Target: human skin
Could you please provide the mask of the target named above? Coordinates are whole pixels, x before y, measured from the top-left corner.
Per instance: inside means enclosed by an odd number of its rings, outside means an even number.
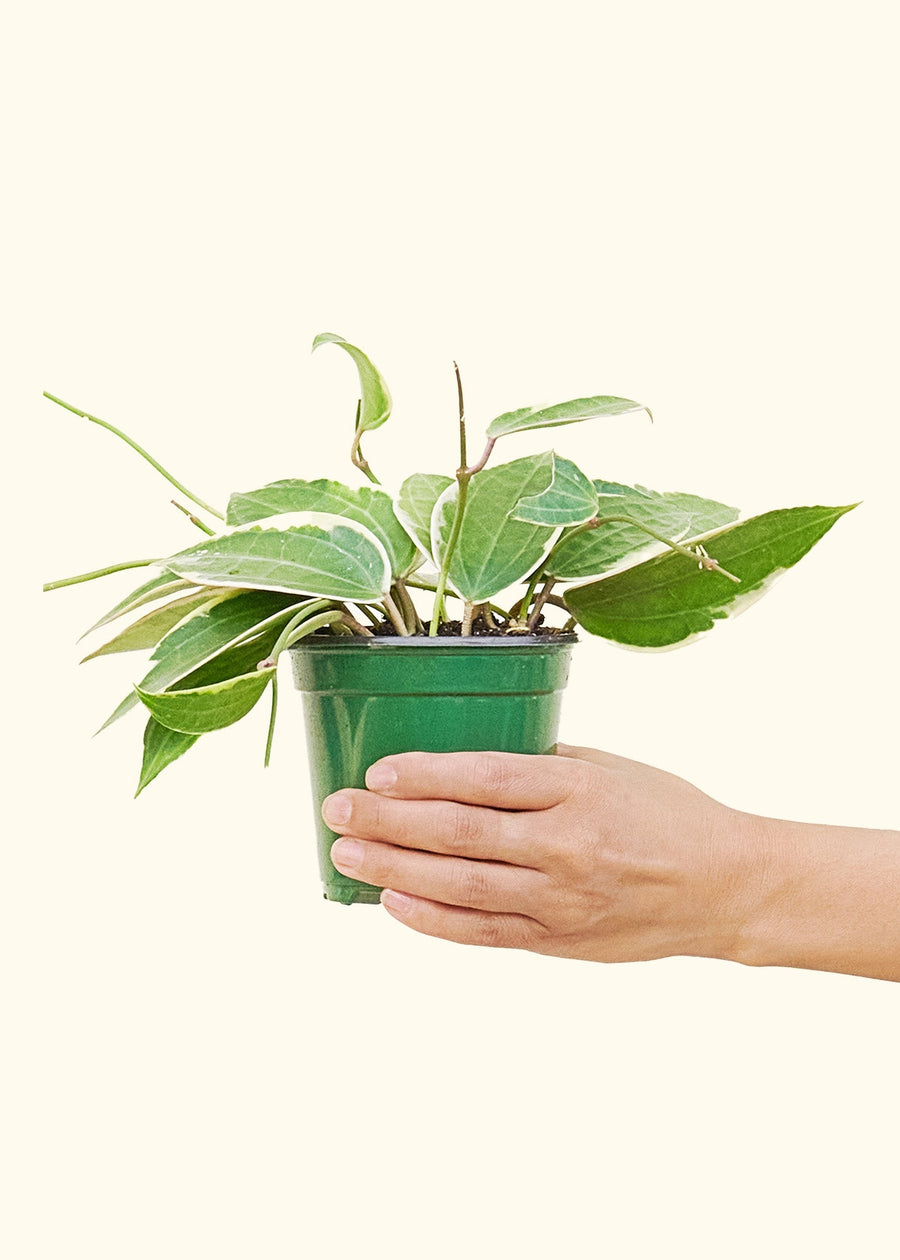
[[[525,949],[544,954],[610,963],[689,955],[724,959],[755,966],[786,965],[900,981],[900,832],[813,825],[766,818],[731,809],[672,774],[601,751],[560,745],[554,757],[497,753],[403,753],[384,758],[368,769],[367,790],[343,789],[324,802],[323,818],[341,837],[332,847],[332,861],[341,872],[385,889],[381,902],[394,918],[419,932],[461,943]]]

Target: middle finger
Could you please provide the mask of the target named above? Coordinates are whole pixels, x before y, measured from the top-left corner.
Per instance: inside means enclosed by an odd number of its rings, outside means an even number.
[[[360,838],[385,841],[398,846],[454,856],[501,861],[524,867],[539,867],[539,852],[530,823],[534,812],[520,813],[462,804],[454,801],[414,801],[390,798],[360,789],[343,789],[325,800],[321,811],[328,826],[338,834],[350,834]]]

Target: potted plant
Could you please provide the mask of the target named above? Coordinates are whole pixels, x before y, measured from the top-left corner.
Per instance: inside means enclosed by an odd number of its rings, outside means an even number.
[[[147,717],[138,793],[201,737],[243,718],[268,693],[272,704],[264,759],[268,765],[278,700],[278,662],[288,650],[305,702],[315,804],[339,786],[362,786],[366,767],[384,754],[418,748],[547,752],[553,749],[575,627],[628,647],[661,648],[684,644],[759,597],[777,574],[795,564],[849,507],[793,507],[739,521],[739,511],[716,500],[593,479],[552,449],[499,464],[493,448],[510,434],[649,410],[633,400],[604,395],[503,413],[488,424],[484,450],[470,462],[462,388],[457,370],[460,460],[456,473],[412,473],[394,498],[382,490],[361,448],[364,437],[387,421],[393,404],[382,374],[359,348],[326,332],[312,345],[337,344],[355,361],[360,387],[349,457],[370,484],[354,487],[329,479],[289,479],[232,494],[224,514],[193,494],[120,429],[47,393],[49,399],[120,436],[195,506],[173,501],[205,538],[169,556],[131,561],[44,585],[46,591],[130,568],[151,567],[154,574],[98,620],[88,634],[128,617],[127,626],[83,658],[150,649],[150,667],[104,723],[104,728],[141,705]],[[325,897],[345,903],[378,901],[378,890],[337,873],[328,854],[335,836],[316,815]]]

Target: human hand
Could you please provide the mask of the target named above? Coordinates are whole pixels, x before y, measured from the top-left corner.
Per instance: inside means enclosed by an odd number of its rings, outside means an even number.
[[[367,790],[344,789],[325,800],[322,816],[341,837],[332,847],[332,861],[341,872],[384,888],[382,903],[396,919],[423,933],[462,943],[529,949],[542,954],[609,962],[683,955],[733,957],[759,890],[760,851],[750,817],[727,808],[672,774],[604,752],[560,745],[557,757],[493,753],[404,753],[382,759],[367,771]]]

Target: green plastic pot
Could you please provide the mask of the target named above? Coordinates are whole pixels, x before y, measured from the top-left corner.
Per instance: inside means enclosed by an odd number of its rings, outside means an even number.
[[[325,899],[345,903],[378,903],[380,889],[341,874],[330,861],[330,849],[337,836],[321,819],[321,804],[328,795],[342,787],[364,788],[366,768],[387,754],[416,750],[437,752],[494,750],[538,754],[550,753],[556,744],[562,695],[567,679],[574,634],[557,635],[454,638],[307,638],[291,649],[295,684],[303,695],[320,867]]]

